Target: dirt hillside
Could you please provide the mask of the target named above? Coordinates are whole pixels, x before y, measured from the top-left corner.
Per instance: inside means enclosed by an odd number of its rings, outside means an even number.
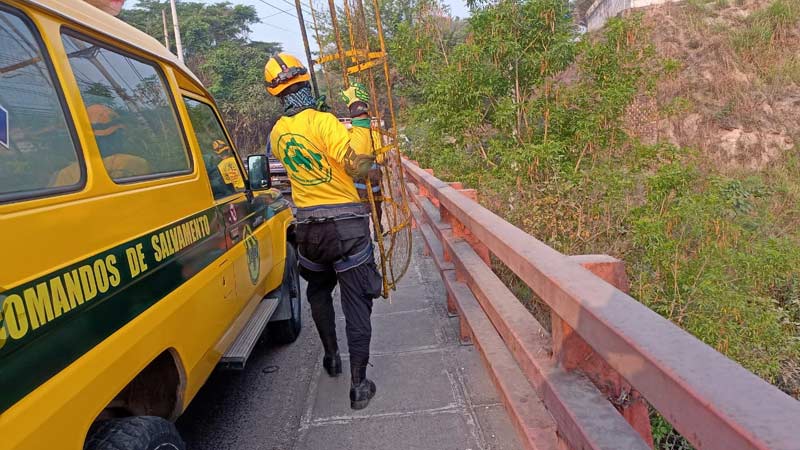
[[[800,135],[800,2],[796,0],[746,0],[730,3],[726,0],[711,1],[691,0],[644,9],[643,24],[650,29],[655,50],[664,62],[662,69],[666,75],[656,86],[655,93],[641,95],[628,110],[627,124],[630,132],[646,142],[665,141],[699,150],[716,164],[729,169],[762,169],[797,152]]]

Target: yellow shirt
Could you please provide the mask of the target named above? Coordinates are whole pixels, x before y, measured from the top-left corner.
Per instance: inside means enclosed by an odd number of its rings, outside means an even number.
[[[232,184],[237,189],[244,189],[245,186],[237,163],[235,157],[229,156],[221,161],[217,166],[220,174],[226,184]]]
[[[127,154],[120,153],[103,158],[103,162],[109,175],[113,180],[140,175],[147,175],[152,173],[148,162],[143,158]],[[80,169],[77,162],[75,162],[56,173],[50,184],[51,187],[66,186],[77,183],[80,177]]]
[[[360,201],[352,179],[345,171],[343,162],[345,155],[350,147],[350,136],[345,126],[332,114],[307,109],[291,117],[284,116],[277,121],[270,134],[272,152],[285,168],[289,177],[292,189],[292,197],[297,207],[307,207],[347,203],[356,203]]]
[[[360,127],[354,126],[350,129],[351,137],[351,145],[354,150],[359,153],[370,154],[376,156],[376,162],[380,164],[384,162],[384,155],[380,152],[383,146],[383,142],[382,137],[379,131]],[[372,131],[372,138],[370,138],[370,131]]]

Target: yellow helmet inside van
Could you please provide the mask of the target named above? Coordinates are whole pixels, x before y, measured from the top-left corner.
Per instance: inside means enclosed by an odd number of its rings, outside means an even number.
[[[94,133],[97,136],[108,136],[114,133],[118,130],[124,128],[124,125],[120,123],[119,116],[115,111],[106,105],[98,104],[93,104],[87,107],[87,110]]]

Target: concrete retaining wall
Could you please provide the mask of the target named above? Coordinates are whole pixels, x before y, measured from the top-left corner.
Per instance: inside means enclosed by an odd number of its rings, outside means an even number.
[[[629,9],[661,4],[676,0],[596,0],[587,11],[584,18],[588,31],[598,30],[604,26],[608,19],[618,15],[622,12]]]

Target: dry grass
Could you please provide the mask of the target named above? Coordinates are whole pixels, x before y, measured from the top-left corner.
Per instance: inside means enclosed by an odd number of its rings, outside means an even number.
[[[734,169],[741,168],[762,169],[791,149],[800,138],[800,51],[800,0],[750,1],[718,1],[690,0],[685,3],[665,5],[645,11],[644,23],[654,31],[651,35],[658,54],[665,63],[663,79],[659,82],[653,98],[658,110],[658,138],[681,146],[694,148],[715,157],[709,163]],[[635,131],[643,125],[634,117],[629,128],[636,137],[650,139],[653,133]]]

